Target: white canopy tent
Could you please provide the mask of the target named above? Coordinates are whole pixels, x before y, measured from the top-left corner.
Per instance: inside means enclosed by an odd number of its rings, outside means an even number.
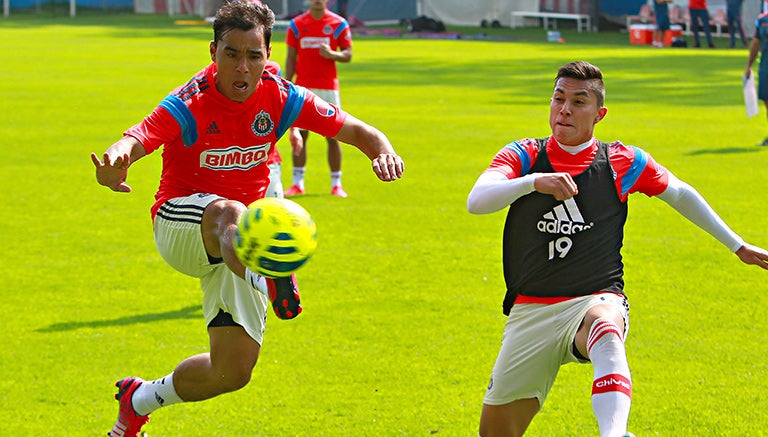
[[[511,22],[511,11],[539,11],[539,0],[478,0],[470,2],[463,0],[420,0],[423,15],[436,19],[450,25],[477,26],[484,20],[491,22],[495,20],[505,26],[509,26]]]

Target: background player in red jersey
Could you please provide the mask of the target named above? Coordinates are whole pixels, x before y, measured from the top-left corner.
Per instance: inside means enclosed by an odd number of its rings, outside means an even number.
[[[284,198],[284,191],[282,181],[282,158],[276,145],[270,149],[267,162],[268,168],[270,169],[269,182],[265,197],[271,197]],[[276,76],[281,76],[281,69],[280,64],[272,60],[267,60],[264,71],[268,72]],[[253,2],[257,4],[261,4],[261,2]]]
[[[629,305],[623,291],[623,267],[621,252],[628,194],[638,192],[660,198],[734,252],[742,262],[768,269],[768,251],[745,243],[718,216],[696,190],[656,163],[645,151],[616,142],[608,144],[593,138],[594,126],[608,114],[604,102],[605,90],[600,69],[587,62],[572,62],[559,69],[550,105],[551,137],[538,140],[529,138],[508,144],[494,158],[489,168],[478,178],[468,197],[467,206],[470,212],[483,215],[509,207],[503,238],[503,265],[507,290],[502,309],[508,317],[501,346],[484,400],[479,431],[482,437],[521,436],[545,401],[561,365],[570,362],[593,363],[592,407],[602,437],[625,436],[631,403],[632,383],[624,345],[629,326]]]
[[[352,35],[350,26],[344,18],[327,9],[328,0],[309,0],[309,10],[291,20],[286,35],[287,52],[284,75],[289,80],[295,79],[295,84],[308,88],[323,99],[340,107],[339,83],[336,66],[337,62],[350,63],[352,56]],[[292,136],[292,144],[294,148],[292,186],[284,192],[287,197],[305,193],[304,177],[307,159],[306,150],[307,130],[301,130],[301,142],[296,136]],[[331,173],[331,194],[340,197],[348,197],[342,186],[341,177],[342,150],[337,140],[327,136],[328,152],[328,162]]]
[[[242,388],[249,382],[260,351],[268,303],[266,295],[278,294],[272,306],[280,318],[294,318],[300,309],[298,292],[293,281],[267,280],[251,272],[239,262],[232,245],[238,219],[249,203],[264,196],[269,182],[268,155],[280,137],[293,125],[354,145],[371,159],[373,172],[381,181],[394,181],[402,176],[404,164],[382,132],[329,104],[307,90],[264,70],[269,56],[274,14],[267,6],[246,2],[227,2],[217,12],[213,25],[214,37],[209,46],[212,63],[166,97],[143,121],[127,130],[123,137],[109,147],[101,157],[91,153],[98,183],[118,192],[132,191],[127,182],[128,170],[137,160],[162,147],[162,170],[156,200],[151,209],[155,242],[160,254],[174,269],[199,279],[203,293],[203,310],[210,342],[210,351],[184,359],[168,376],[146,382],[137,377],[127,377],[117,382],[119,413],[110,435],[122,437],[137,435],[153,410],[182,402],[200,401]],[[287,302],[291,308],[284,308],[276,303]]]
[[[264,197],[271,197],[284,198],[284,191],[282,181],[282,157],[279,152],[278,147],[275,146],[270,148],[267,164],[270,171],[269,178],[269,184]],[[303,141],[298,129],[294,128],[289,130],[289,140],[292,147],[302,147]],[[277,76],[281,76],[282,70],[279,63],[272,60],[268,60],[264,70]],[[258,1],[255,1],[256,4],[262,4]]]

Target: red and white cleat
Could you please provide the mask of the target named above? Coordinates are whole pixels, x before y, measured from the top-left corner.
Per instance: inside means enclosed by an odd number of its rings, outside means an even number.
[[[332,187],[331,194],[334,196],[342,198],[347,198],[348,196],[347,194],[341,185],[337,185],[337,186]]]
[[[284,193],[284,196],[289,197],[300,195],[304,195],[305,194],[305,190],[297,185],[293,185],[287,189]]]
[[[112,429],[107,435],[111,437],[139,437],[142,426],[150,420],[149,415],[143,416],[137,414],[133,407],[131,399],[133,394],[138,387],[142,385],[144,381],[140,378],[136,377],[127,377],[120,380],[115,384],[119,392],[115,395],[115,399],[119,401],[119,412],[117,420]]]

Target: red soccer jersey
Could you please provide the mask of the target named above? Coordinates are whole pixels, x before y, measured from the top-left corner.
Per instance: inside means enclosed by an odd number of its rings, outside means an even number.
[[[268,183],[269,170],[266,164],[269,151],[292,124],[327,137],[333,137],[338,133],[346,117],[346,113],[317,97],[307,90],[265,71],[254,93],[246,102],[239,103],[226,98],[215,87],[216,65],[211,64],[169,95],[140,123],[128,129],[125,133],[139,140],[148,154],[163,146],[163,165],[159,188],[155,196],[156,200],[151,209],[153,219],[162,204],[169,199],[199,193],[211,193],[248,204],[264,196]]]
[[[654,161],[652,157],[640,148],[625,145],[617,141],[609,145],[609,160],[614,172],[617,192],[621,201],[625,202],[630,193],[639,192],[652,196],[660,194],[668,187],[668,171]],[[510,179],[526,175],[535,161],[539,151],[537,139],[527,138],[509,144],[499,151],[486,171],[500,172]],[[598,142],[594,139],[589,147],[574,155],[562,150],[553,137],[549,137],[546,146],[546,153],[554,169],[559,172],[566,172],[574,176],[584,171],[595,158],[598,148]]]
[[[296,84],[309,88],[329,90],[338,90],[339,86],[335,61],[321,57],[319,50],[320,44],[328,44],[332,50],[344,49],[352,45],[352,38],[351,29],[347,21],[340,16],[326,9],[324,16],[318,20],[314,19],[308,11],[291,20],[286,35],[286,44],[296,49],[297,53],[296,67]]]
[[[689,0],[689,9],[707,9],[707,5],[706,0]]]

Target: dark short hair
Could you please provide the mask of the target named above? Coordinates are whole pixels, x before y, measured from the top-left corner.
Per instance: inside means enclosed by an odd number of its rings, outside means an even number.
[[[555,84],[561,78],[571,78],[590,82],[589,88],[595,95],[597,99],[597,103],[598,107],[603,107],[605,99],[605,87],[601,70],[596,66],[584,61],[575,61],[564,65],[559,69],[555,80]]]
[[[249,0],[235,0],[225,2],[223,6],[217,11],[213,23],[214,39],[214,43],[221,41],[227,32],[234,29],[239,29],[245,31],[251,30],[262,25],[265,46],[269,47],[271,43],[272,30],[275,20],[275,16],[272,10],[266,5],[262,3],[256,3]]]

